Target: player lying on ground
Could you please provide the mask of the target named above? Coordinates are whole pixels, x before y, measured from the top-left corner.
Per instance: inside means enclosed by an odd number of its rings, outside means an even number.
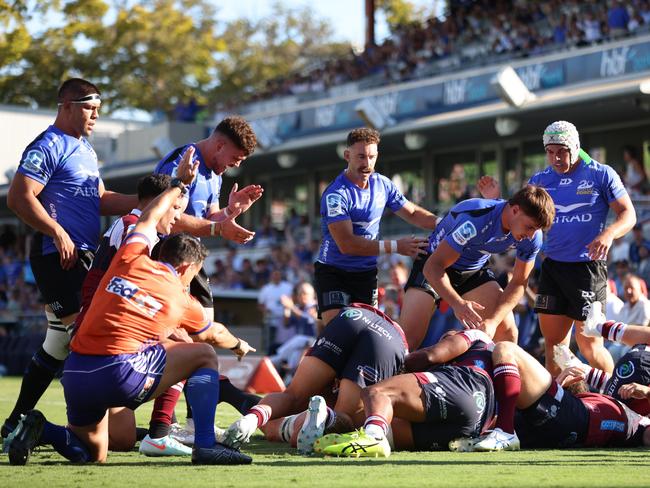
[[[26,464],[33,447],[39,443],[50,444],[63,456],[75,462],[106,461],[108,446],[108,408],[124,406],[133,409],[164,392],[171,386],[186,378],[187,395],[195,413],[196,438],[191,461],[197,464],[249,464],[252,458],[216,442],[214,432],[214,417],[219,394],[218,362],[213,346],[231,348],[241,357],[253,350],[247,343],[233,336],[226,327],[207,318],[200,304],[187,293],[187,286],[201,267],[208,252],[201,243],[187,234],[178,234],[168,237],[161,248],[159,262],[149,258],[149,250],[155,238],[157,222],[164,219],[169,222],[167,231],[179,217],[180,199],[186,188],[180,180],[173,180],[170,188],[154,200],[143,213],[134,229],[116,255],[101,281],[90,308],[71,343],[71,353],[66,361],[62,380],[67,407],[68,427],[48,423],[40,412],[33,410],[26,415],[9,446],[10,464]],[[191,335],[193,340],[208,344],[164,341],[179,327]]]
[[[396,450],[416,450],[423,451],[444,449],[465,450],[463,439],[478,436],[493,420],[495,401],[492,380],[492,368],[491,351],[494,346],[493,341],[483,332],[475,329],[461,332],[452,331],[431,347],[409,354],[406,360],[407,369],[416,373],[397,375],[362,390],[362,398],[366,417],[363,429],[354,433],[341,435],[331,434],[318,439],[314,445],[315,450],[330,455],[357,457],[388,457],[392,448]]]
[[[475,450],[502,450],[511,449],[521,441],[521,447],[528,448],[601,447],[650,445],[649,419],[634,412],[618,400],[605,395],[594,393],[574,394],[563,388],[540,363],[517,345],[509,342],[501,342],[495,346],[492,356],[495,369],[502,368],[505,372],[504,381],[499,386],[498,423],[498,427],[475,444]]]
[[[354,304],[343,309],[325,328],[298,367],[292,381],[284,392],[266,395],[250,412],[233,423],[228,429],[224,443],[237,447],[248,441],[257,428],[262,427],[271,420],[302,412],[309,406],[309,414],[299,432],[297,441],[299,452],[311,453],[313,443],[327,429],[344,432],[363,422],[363,408],[360,397],[361,389],[397,374],[403,365],[407,350],[406,341],[400,326],[381,312],[365,304]],[[333,410],[327,407],[321,395],[337,378],[340,382],[338,397]]]
[[[438,225],[429,238],[429,253],[417,257],[405,287],[406,291],[399,322],[404,328],[411,349],[417,348],[423,339],[437,303],[442,298],[451,306],[457,319],[468,328],[480,328],[497,340],[517,341],[517,331],[512,311],[522,297],[542,243],[542,230],[551,227],[555,212],[552,199],[543,188],[527,186],[515,194],[510,200],[470,199],[455,205]],[[516,259],[512,277],[505,289],[501,289],[488,265],[490,254],[505,252],[516,248]]]

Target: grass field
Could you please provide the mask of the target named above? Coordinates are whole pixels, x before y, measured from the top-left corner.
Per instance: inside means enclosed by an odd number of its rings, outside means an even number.
[[[494,453],[395,453],[388,459],[336,459],[299,456],[283,445],[267,443],[259,435],[244,450],[255,458],[252,466],[228,467],[193,467],[187,458],[147,458],[135,451],[128,453],[110,453],[106,465],[72,465],[49,448],[43,448],[33,455],[26,467],[9,467],[7,455],[0,456],[0,486],[28,488],[38,487],[79,486],[125,487],[144,486],[217,486],[221,487],[262,486],[314,486],[429,487],[541,487],[560,486],[575,487],[650,486],[650,452],[644,449],[628,450],[556,450]],[[65,422],[65,405],[60,384],[55,382],[38,405],[50,421],[61,423]],[[12,407],[20,386],[20,378],[0,378],[0,421],[5,418]],[[217,423],[224,427],[237,416],[236,411],[228,406],[219,406]],[[148,405],[138,410],[138,424],[147,426],[150,409]]]

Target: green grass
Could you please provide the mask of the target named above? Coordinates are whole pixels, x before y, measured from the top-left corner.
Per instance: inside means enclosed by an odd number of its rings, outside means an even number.
[[[35,453],[26,467],[10,467],[6,455],[0,455],[0,486],[28,488],[64,486],[68,487],[209,486],[229,487],[252,486],[306,486],[349,487],[354,486],[429,487],[544,487],[557,486],[578,487],[647,486],[650,473],[650,456],[647,450],[551,450],[493,453],[395,453],[388,459],[339,459],[301,457],[282,445],[268,443],[260,435],[244,450],[254,456],[253,466],[227,467],[193,467],[187,458],[147,458],[136,453],[110,453],[106,465],[72,465],[52,450],[44,448]],[[60,384],[55,382],[38,405],[51,422],[65,422],[65,405]],[[20,386],[19,378],[0,378],[0,421],[4,419],[12,407]],[[236,411],[228,406],[219,406],[218,424],[224,426],[237,417]],[[146,427],[150,411],[150,404],[137,411],[138,424]]]

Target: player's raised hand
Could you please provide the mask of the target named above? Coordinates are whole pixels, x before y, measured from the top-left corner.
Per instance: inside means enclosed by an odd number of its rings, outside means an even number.
[[[249,185],[238,191],[238,184],[235,183],[229,195],[228,206],[230,212],[238,208],[240,209],[240,213],[246,212],[251,205],[261,197],[264,191],[261,185]]]
[[[53,237],[53,241],[56,248],[60,255],[60,264],[63,270],[70,270],[75,264],[78,258],[77,248],[66,231],[61,227],[59,226],[60,230]]]
[[[471,329],[482,328],[483,326],[483,319],[477,311],[478,310],[483,310],[486,308],[479,303],[469,300],[462,300],[460,304],[452,307],[453,310],[456,317],[465,328]]]
[[[477,183],[477,188],[482,197],[488,199],[496,199],[500,198],[500,189],[499,185],[497,181],[494,177],[487,175],[480,177]]]
[[[238,357],[238,360],[240,360],[250,352],[256,352],[256,349],[251,346],[245,341],[241,339],[239,339],[239,343],[237,348],[233,350],[234,354]]]
[[[421,254],[426,254],[426,250],[428,246],[428,239],[412,236],[397,240],[397,252],[402,255],[407,256],[414,258]]]
[[[193,155],[194,157],[195,147],[190,145],[185,152],[176,170],[176,177],[180,179],[184,184],[189,185],[197,175],[198,171],[199,162],[194,160]]]
[[[608,252],[612,245],[613,238],[609,232],[605,230],[594,238],[594,240],[587,245],[588,255],[591,260],[606,260]]]
[[[566,387],[578,382],[584,379],[585,375],[583,369],[577,366],[570,366],[570,367],[563,369],[561,373],[558,376],[556,380],[561,386]]]
[[[250,231],[237,224],[231,217],[221,223],[221,234],[224,238],[239,244],[244,244],[250,241],[255,236],[255,232]]]
[[[636,383],[630,383],[621,386],[618,391],[621,398],[625,400],[632,399],[650,399],[650,387],[646,386]]]

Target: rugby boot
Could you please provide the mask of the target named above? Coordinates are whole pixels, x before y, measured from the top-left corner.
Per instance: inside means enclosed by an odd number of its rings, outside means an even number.
[[[140,453],[150,457],[173,456],[188,456],[192,454],[192,449],[189,447],[181,443],[169,435],[161,438],[152,439],[148,434],[140,443],[139,450]]]
[[[474,446],[474,451],[498,451],[507,450],[514,451],[520,449],[520,441],[516,433],[511,434],[503,431],[499,428],[496,428],[488,434],[480,439]]]
[[[361,429],[357,432],[347,434],[343,434],[342,442],[323,448],[322,452],[326,455],[345,457],[389,457],[391,453],[391,449],[386,437],[378,439],[368,435]]]
[[[314,450],[313,446],[315,441],[323,436],[324,431],[327,418],[327,406],[323,396],[313,396],[310,400],[305,420],[297,436],[297,449],[300,454],[307,455],[312,454]]]
[[[9,445],[8,454],[9,452],[9,460],[11,465],[25,465],[28,461],[32,451],[38,444],[43,431],[44,425],[46,420],[43,414],[37,410],[31,410],[22,416],[18,426],[14,432],[14,436]]]
[[[242,444],[249,442],[250,438],[257,428],[257,421],[254,415],[246,415],[231,424],[226,431],[225,437],[223,443],[227,446],[239,449]]]
[[[194,447],[192,450],[192,464],[213,465],[233,465],[252,464],[252,458],[245,454],[241,453],[238,449],[234,449],[219,443],[215,443],[212,448],[204,448]]]

